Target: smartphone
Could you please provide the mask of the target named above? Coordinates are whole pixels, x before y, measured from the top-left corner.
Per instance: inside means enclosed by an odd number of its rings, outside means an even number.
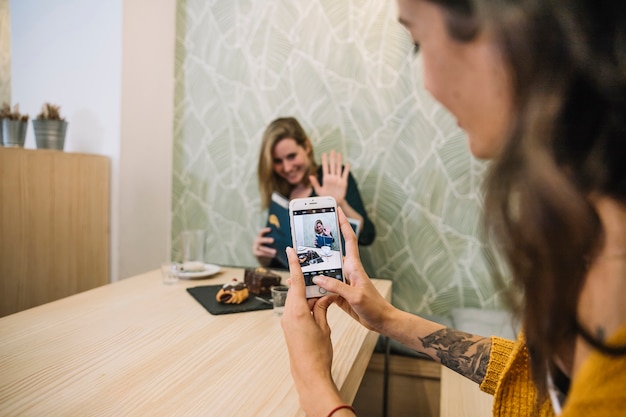
[[[292,240],[293,246],[296,250],[305,281],[307,298],[321,297],[328,292],[314,284],[311,280],[317,275],[323,275],[345,282],[343,274],[343,253],[342,242],[337,214],[337,205],[334,197],[310,197],[290,200],[289,210]]]

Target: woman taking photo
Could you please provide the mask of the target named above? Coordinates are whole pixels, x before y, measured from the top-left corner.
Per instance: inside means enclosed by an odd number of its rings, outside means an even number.
[[[626,8],[620,0],[397,0],[400,22],[407,29],[423,56],[425,86],[456,118],[467,134],[470,150],[475,157],[494,159],[486,180],[485,223],[508,262],[512,280],[511,292],[523,294],[511,303],[523,326],[517,341],[468,334],[448,328],[394,308],[377,293],[360,263],[356,242],[344,215],[340,213],[341,229],[346,241],[344,272],[349,284],[318,276],[313,282],[335,294],[306,301],[301,272],[293,249],[288,249],[292,285],[282,320],[294,380],[307,416],[354,416],[349,405],[344,404],[331,377],[332,345],[325,311],[334,302],[368,328],[395,339],[476,382],[483,391],[494,395],[493,416],[614,416],[626,414],[626,156]]]
[[[299,122],[293,117],[275,119],[266,129],[263,135],[258,167],[258,175],[262,206],[266,209],[270,206],[272,194],[276,192],[288,199],[318,196],[332,196],[347,216],[358,221],[360,226],[358,243],[363,246],[370,245],[375,237],[375,228],[368,216],[361,198],[356,181],[350,172],[350,164],[342,165],[342,155],[332,150],[329,155],[323,154],[321,167],[315,162],[312,144]],[[284,253],[286,247],[275,247],[273,238],[267,235],[271,229],[265,226],[258,234],[253,244],[253,253],[263,266],[287,268],[287,265],[281,265],[276,256],[277,251]]]

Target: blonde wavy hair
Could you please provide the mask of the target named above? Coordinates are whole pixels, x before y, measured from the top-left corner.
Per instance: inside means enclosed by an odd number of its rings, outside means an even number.
[[[273,150],[276,144],[284,139],[293,139],[298,145],[305,149],[309,162],[309,175],[315,175],[318,167],[314,159],[313,148],[309,139],[299,122],[293,117],[285,117],[276,119],[269,124],[263,135],[259,156],[258,169],[258,177],[261,200],[262,207],[266,209],[270,206],[272,192],[276,191],[288,198],[291,193],[293,186],[274,172]],[[305,176],[305,181],[308,181],[308,176]]]

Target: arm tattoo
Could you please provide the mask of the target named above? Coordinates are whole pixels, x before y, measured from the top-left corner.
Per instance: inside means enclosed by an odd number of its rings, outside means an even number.
[[[436,356],[443,365],[460,374],[480,384],[485,377],[491,349],[491,339],[472,335],[467,333],[447,328],[437,331],[423,338],[419,338],[425,349],[429,348],[435,350]]]

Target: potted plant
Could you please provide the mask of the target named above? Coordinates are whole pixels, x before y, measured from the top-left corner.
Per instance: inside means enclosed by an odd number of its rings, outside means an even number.
[[[33,120],[33,124],[37,148],[44,149],[52,149],[63,150],[64,146],[67,127],[68,123],[60,115],[60,106],[49,103],[44,103],[40,114]]]
[[[1,125],[2,123],[1,129],[2,133],[1,137],[3,146],[10,147],[23,147],[25,140],[28,120],[30,116],[19,113],[19,104],[15,104],[12,111],[8,103],[4,103],[0,111]]]

